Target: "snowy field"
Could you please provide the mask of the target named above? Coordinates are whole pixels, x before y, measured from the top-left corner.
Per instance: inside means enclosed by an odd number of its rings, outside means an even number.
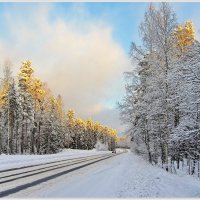
[[[128,152],[94,164],[72,172],[63,176],[17,193],[9,196],[10,197],[43,198],[47,197],[58,198],[91,198],[89,197],[98,198],[116,198],[124,197],[122,198],[130,197],[132,198],[145,197],[200,197],[200,181],[191,176],[183,176],[181,177],[177,175],[168,173],[158,167],[152,166],[146,161],[129,151]],[[66,152],[56,155],[59,156],[65,155]],[[73,153],[78,155],[78,151],[74,151]],[[99,152],[91,151],[91,153],[101,153]],[[79,155],[83,155],[81,150]],[[83,154],[87,155],[90,153],[85,153]]]
[[[82,150],[68,149],[64,149],[63,151],[56,154],[42,155],[0,155],[0,170],[7,169],[15,167],[19,167],[31,165],[36,164],[47,163],[45,162],[55,161],[63,159],[69,159],[82,157],[94,155],[98,155],[108,153],[108,154],[112,152],[108,151],[97,151],[96,149],[90,150]]]

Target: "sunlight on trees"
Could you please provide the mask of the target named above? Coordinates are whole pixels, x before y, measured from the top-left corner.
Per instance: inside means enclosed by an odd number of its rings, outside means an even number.
[[[195,31],[194,29],[193,22],[191,21],[187,21],[184,26],[179,25],[175,31],[175,36],[177,41],[177,45],[181,48],[182,52],[184,48],[193,44],[194,42]]]
[[[117,136],[117,131],[104,126],[97,122],[95,122],[91,119],[81,119],[75,117],[75,112],[70,109],[66,113],[61,95],[54,97],[48,86],[39,79],[34,76],[34,72],[31,61],[27,60],[22,63],[18,77],[18,82],[11,77],[11,72],[5,67],[5,74],[2,80],[0,91],[0,153],[4,152],[8,154],[19,153],[44,154],[55,153],[64,148],[89,149],[93,149],[98,140],[108,145],[109,150],[113,150],[115,147]]]

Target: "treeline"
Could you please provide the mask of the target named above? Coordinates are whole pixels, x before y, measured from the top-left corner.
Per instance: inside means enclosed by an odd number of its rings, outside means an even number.
[[[154,4],[150,4],[145,13],[144,18],[140,26],[141,38],[143,42],[143,46],[139,47],[132,43],[131,50],[131,56],[133,60],[134,69],[126,74],[127,81],[126,86],[126,94],[123,100],[119,104],[122,120],[129,124],[130,130],[129,132],[132,137],[132,147],[137,153],[146,155],[150,163],[157,164],[161,161],[163,168],[174,172],[179,168],[180,162],[188,167],[188,174],[198,173],[200,177],[200,167],[199,163],[200,157],[200,44],[195,38],[195,33],[192,21],[188,21],[184,24],[178,24],[175,14],[168,3],[160,3],[157,8]]]
[[[64,148],[85,149],[93,149],[98,140],[108,145],[109,150],[114,150],[117,137],[117,131],[104,126],[99,123],[92,120],[84,120],[75,117],[73,109],[65,112],[63,102],[61,96],[54,97],[48,86],[39,79],[34,77],[34,72],[30,61],[23,62],[16,80],[13,79],[10,66],[11,66],[10,62],[6,62],[4,68],[4,75],[1,79],[0,92],[0,154],[4,153],[7,154],[44,154],[55,153]]]

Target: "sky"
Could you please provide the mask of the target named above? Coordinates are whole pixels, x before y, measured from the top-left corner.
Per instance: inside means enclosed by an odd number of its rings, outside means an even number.
[[[55,96],[59,94],[62,96],[66,110],[71,108],[74,109],[77,117],[86,118],[91,118],[107,126],[117,129],[120,134],[123,134],[127,127],[121,123],[118,109],[116,103],[122,99],[125,94],[124,83],[124,72],[129,71],[135,67],[131,65],[129,54],[131,41],[142,46],[138,29],[148,3],[136,2],[119,3],[115,2],[110,3],[106,2],[74,3],[5,3],[1,2],[0,5],[0,62],[1,69],[6,59],[9,59],[12,63],[13,74],[17,76],[22,61],[29,59],[32,61],[35,75],[48,84]],[[178,22],[183,23],[187,20],[192,20],[195,26],[197,39],[199,39],[200,19],[200,3],[170,3],[177,15]]]

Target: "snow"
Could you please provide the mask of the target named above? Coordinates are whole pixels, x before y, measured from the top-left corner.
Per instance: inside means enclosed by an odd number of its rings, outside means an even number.
[[[95,149],[99,151],[104,151],[108,150],[108,144],[105,144],[100,141],[97,141],[96,146],[95,144]]]
[[[108,153],[112,153],[109,151],[98,151],[95,149],[91,150],[65,149],[60,152],[56,154],[38,155],[9,155],[1,154],[0,157],[0,170],[9,169],[15,167],[30,166],[28,165],[47,163],[45,162],[55,161],[59,160],[76,158],[94,155],[98,155]]]
[[[47,197],[58,198],[93,198],[116,198],[122,197],[124,198],[129,197],[133,198],[144,197],[184,197],[200,197],[200,185],[198,180],[191,176],[178,176],[178,175],[169,173],[158,167],[150,165],[147,161],[129,151],[127,153],[121,154],[103,161],[91,165],[45,183],[18,193],[11,195],[11,197],[30,197],[32,198],[37,197],[43,198]]]

